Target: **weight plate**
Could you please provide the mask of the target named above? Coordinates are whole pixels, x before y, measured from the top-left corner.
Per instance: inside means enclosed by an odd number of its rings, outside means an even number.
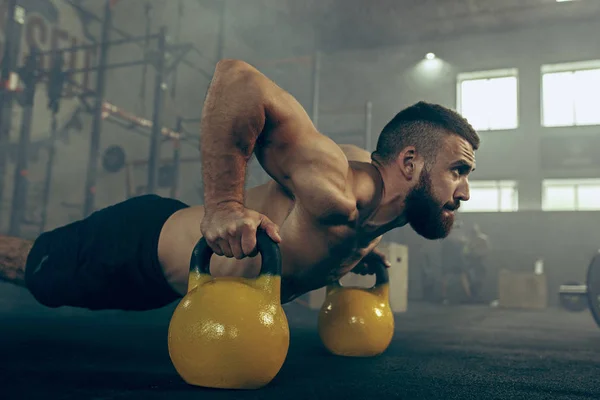
[[[104,152],[102,158],[102,165],[104,170],[110,173],[115,173],[120,171],[124,167],[126,155],[124,150],[121,146],[115,145],[110,145]]]
[[[561,306],[567,310],[573,312],[580,312],[586,310],[588,307],[588,298],[585,291],[582,290],[582,292],[577,294],[577,290],[569,291],[561,291],[559,294],[559,298]],[[582,286],[576,282],[568,282],[561,287],[565,287],[569,288],[571,287],[579,289]]]
[[[588,268],[587,279],[587,286],[589,306],[592,315],[598,326],[600,327],[600,250],[593,258]]]

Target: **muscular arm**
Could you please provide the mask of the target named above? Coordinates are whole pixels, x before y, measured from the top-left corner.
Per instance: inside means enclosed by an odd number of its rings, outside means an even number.
[[[254,68],[242,61],[221,61],[217,67],[205,101],[201,126],[201,145],[205,200],[205,205],[208,209],[224,202],[244,203],[244,187],[247,164],[253,153],[269,175],[283,186],[311,212],[319,217],[348,215],[355,211],[356,205],[349,192],[348,182],[350,171],[345,154],[334,142],[317,131],[303,108],[291,95],[280,88]]]

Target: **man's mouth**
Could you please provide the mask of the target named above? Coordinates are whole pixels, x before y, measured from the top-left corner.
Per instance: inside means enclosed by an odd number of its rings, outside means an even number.
[[[460,206],[458,205],[456,206],[446,206],[444,207],[444,211],[448,213],[452,213],[453,214]]]

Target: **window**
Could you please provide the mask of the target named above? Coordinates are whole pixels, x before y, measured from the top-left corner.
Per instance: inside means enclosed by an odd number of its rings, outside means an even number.
[[[542,66],[542,124],[546,127],[593,125],[600,125],[600,113],[598,113],[598,104],[600,100],[600,61]]]
[[[501,130],[514,129],[518,127],[518,75],[515,69],[459,74],[457,91],[458,95],[457,104],[457,109],[471,124],[477,130]]]
[[[571,211],[600,210],[600,179],[581,179],[577,180],[544,180],[542,186],[542,209],[545,211]]]
[[[517,183],[514,181],[472,181],[470,184],[470,200],[461,204],[460,210],[464,212],[509,212],[518,211],[518,196]]]

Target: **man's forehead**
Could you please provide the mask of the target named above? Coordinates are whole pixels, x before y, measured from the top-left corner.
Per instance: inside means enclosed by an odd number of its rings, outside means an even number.
[[[457,135],[447,135],[445,138],[445,143],[446,153],[448,157],[453,161],[458,160],[463,160],[475,165],[475,154],[472,145],[465,139]]]

